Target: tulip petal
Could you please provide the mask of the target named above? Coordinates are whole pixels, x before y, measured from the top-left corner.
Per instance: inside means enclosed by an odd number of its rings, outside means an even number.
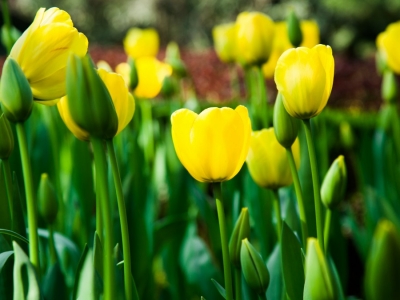
[[[324,68],[326,73],[326,78],[325,91],[319,108],[318,113],[320,113],[327,103],[332,90],[334,73],[334,60],[332,54],[332,50],[330,46],[318,45],[317,46],[313,48],[318,54],[321,64]]]
[[[61,98],[59,102],[58,101],[57,106],[60,116],[67,127],[74,135],[76,137],[81,140],[86,141],[90,140],[89,139],[89,133],[82,129],[75,123],[70,114],[67,97],[66,96]]]

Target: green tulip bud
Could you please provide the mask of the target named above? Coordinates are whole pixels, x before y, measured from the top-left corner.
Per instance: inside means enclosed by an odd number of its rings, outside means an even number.
[[[267,289],[269,284],[270,278],[269,272],[264,261],[261,256],[247,239],[242,240],[241,253],[241,265],[243,274],[246,281],[249,287],[254,290],[257,294],[261,294],[265,293]]]
[[[278,93],[274,107],[273,122],[274,129],[276,138],[281,145],[286,148],[290,148],[296,139],[297,137],[300,124],[300,120],[289,115],[286,110],[283,103],[282,94]]]
[[[57,196],[55,190],[46,173],[42,173],[40,181],[38,191],[38,195],[39,213],[49,225],[53,224],[57,216],[58,210],[58,205]]]
[[[12,131],[9,122],[3,113],[2,114],[0,110],[0,159],[4,160],[9,158],[14,148],[14,140]]]
[[[90,136],[103,139],[110,139],[115,136],[118,128],[118,118],[109,92],[95,69],[89,56],[79,57],[75,55],[71,55],[67,67],[67,78],[66,87],[68,99],[68,105],[70,112],[72,118],[79,127],[90,134]]]
[[[367,300],[394,299],[398,299],[399,292],[400,264],[400,238],[399,233],[391,222],[387,220],[383,220],[379,222],[375,231],[371,246],[366,265],[365,280],[365,292]]]
[[[237,269],[241,269],[240,257],[242,242],[242,240],[249,237],[250,233],[250,226],[248,208],[242,208],[241,212],[237,220],[230,239],[229,246],[229,256],[232,263]]]
[[[305,265],[306,272],[303,299],[320,300],[331,300],[336,299],[337,292],[334,283],[332,274],[330,270],[326,259],[321,249],[317,239],[313,238],[308,238],[307,244],[306,267]]]
[[[345,161],[343,155],[340,155],[332,164],[327,173],[323,181],[321,188],[321,199],[325,206],[331,210],[335,208],[340,202],[344,197],[347,181],[347,173]]]
[[[343,145],[345,149],[352,149],[355,143],[355,139],[353,131],[350,124],[348,122],[344,121],[343,120],[340,124],[339,129],[340,133],[340,137],[342,144]]]
[[[130,57],[129,56],[128,63],[130,67],[129,80],[129,89],[133,91],[135,90],[138,85],[139,81],[139,79],[136,64],[134,59]]]
[[[173,70],[173,74],[181,78],[186,76],[187,75],[187,71],[186,67],[184,63],[181,59],[179,47],[177,43],[172,41],[173,42],[168,43],[167,47],[166,52],[165,62],[169,64],[172,68]]]
[[[33,105],[33,95],[28,81],[18,63],[13,58],[8,58],[5,62],[3,68],[0,87],[0,101],[2,110],[8,119],[12,122],[23,122],[28,119],[32,111]]]
[[[382,97],[386,102],[391,103],[395,102],[398,95],[398,91],[397,82],[394,72],[390,70],[385,70],[383,74],[383,79],[381,89],[381,93]]]
[[[168,98],[173,96],[177,91],[177,85],[176,78],[170,77],[172,76],[168,76],[164,78],[162,86],[161,91],[162,96]]]
[[[287,24],[288,34],[289,40],[294,47],[298,47],[302,44],[303,36],[300,25],[300,22],[297,16],[293,10],[292,10],[289,15],[287,19]]]

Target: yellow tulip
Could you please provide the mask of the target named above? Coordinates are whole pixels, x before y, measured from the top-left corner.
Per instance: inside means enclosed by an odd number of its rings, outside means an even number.
[[[128,32],[123,42],[124,47],[125,51],[129,57],[135,59],[148,56],[155,57],[159,50],[159,38],[158,34],[156,30],[152,28],[144,29],[135,28],[131,28]]]
[[[127,87],[129,87],[130,81],[130,71],[131,69],[128,63],[124,62],[119,64],[115,67],[115,72],[123,77],[124,80]]]
[[[160,61],[153,57],[143,57],[136,60],[135,61],[138,77],[138,84],[134,92],[135,96],[142,98],[153,98],[158,95],[161,90],[163,84],[164,78],[172,74],[172,67],[169,65]]]
[[[240,170],[246,158],[250,143],[251,129],[251,125],[247,109],[243,106],[239,105],[235,110],[228,108],[219,108],[213,107],[202,111],[199,115],[187,109],[181,109],[173,113],[171,117],[173,143],[178,157],[182,164],[195,179],[201,182],[221,182],[229,180],[235,176]]]
[[[38,102],[49,105],[55,104],[55,101],[48,101],[60,98],[66,94],[66,84],[65,84],[67,60],[71,53],[81,56],[86,54],[88,47],[88,41],[85,35],[79,32],[74,28],[69,13],[54,7],[45,11],[44,7],[39,9],[33,22],[30,26],[15,43],[10,53],[10,57],[16,60],[20,66],[29,82],[34,97]]]
[[[236,60],[243,65],[261,65],[267,61],[271,53],[274,36],[274,22],[265,14],[257,12],[243,12],[238,15],[236,22],[237,29],[236,42]]]
[[[214,43],[214,47],[216,52],[218,56],[221,61],[226,63],[230,63],[235,61],[235,50],[236,32],[236,28],[235,23],[229,23],[225,24],[218,25],[213,28],[212,33]]]
[[[285,186],[289,186],[293,181],[285,148],[278,143],[273,128],[252,132],[251,138],[250,149],[248,153],[246,161],[251,175],[254,181],[261,187],[271,189],[277,189]],[[300,161],[300,150],[298,137],[293,144],[292,149],[297,169],[299,167]]]
[[[400,74],[400,54],[399,50],[400,46],[400,21],[390,24],[386,29],[386,30],[378,35],[376,43],[377,43],[378,50],[384,61],[386,61],[388,65],[395,73]]]
[[[273,44],[272,49],[269,60],[262,66],[263,73],[266,78],[273,78],[277,61],[283,52],[293,47],[288,38],[287,26],[286,22],[276,22],[275,25],[275,32]],[[305,21],[301,21],[300,24],[303,36],[303,40],[301,46],[311,48],[315,46],[319,43],[319,29],[318,24],[314,21],[309,20]]]
[[[97,69],[103,69],[109,72],[112,72],[112,69],[108,62],[103,60],[99,60],[96,65],[97,67]]]
[[[332,89],[334,73],[334,60],[330,46],[318,45],[312,48],[301,47],[294,49],[289,49],[282,54],[277,63],[274,79],[278,90],[282,95],[284,105],[288,113],[293,117],[301,119],[308,119],[317,116],[323,109],[326,105]]]
[[[129,93],[124,80],[121,75],[111,72],[109,72],[104,69],[99,69],[98,74],[106,86],[111,96],[118,119],[118,129],[116,135],[120,133],[127,125],[131,120],[135,111],[135,102],[133,96]],[[90,138],[89,133],[81,128],[75,123],[70,114],[67,97],[66,96],[61,98],[57,105],[58,110],[63,121],[67,127],[78,139],[87,141]]]

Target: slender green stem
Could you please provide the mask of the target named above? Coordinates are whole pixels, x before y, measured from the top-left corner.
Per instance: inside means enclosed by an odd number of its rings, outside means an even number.
[[[235,268],[234,272],[235,278],[235,300],[241,300],[242,298],[242,285],[241,270],[236,268]]]
[[[257,72],[259,89],[259,93],[257,110],[260,115],[260,121],[262,125],[263,128],[268,128],[270,123],[268,111],[268,103],[267,90],[261,65],[257,67]]]
[[[305,119],[307,120],[303,120],[306,136],[308,146],[310,163],[312,175],[314,198],[315,211],[316,217],[317,237],[322,251],[325,252],[324,249],[323,226],[323,221],[321,208],[321,204],[320,187],[319,183],[317,162],[316,158],[315,149],[312,136],[310,119]]]
[[[9,12],[8,3],[8,1],[6,0],[2,0],[2,12],[5,28],[6,28],[5,33],[7,36],[6,41],[7,41],[6,45],[5,45],[7,49],[7,53],[10,53],[13,45],[11,43],[11,20]]]
[[[293,153],[291,148],[286,148],[287,155],[292,176],[294,184],[299,211],[301,224],[303,248],[305,249],[307,245],[308,231],[308,229],[306,217],[304,204],[302,191],[298,174],[294,159]]]
[[[213,183],[213,192],[216,199],[217,208],[219,223],[221,239],[222,250],[223,258],[224,276],[225,282],[226,300],[233,300],[232,276],[229,256],[228,241],[226,229],[225,215],[223,202],[221,190],[221,183]]]
[[[328,210],[327,208],[325,218],[324,235],[324,239],[325,253],[326,255],[328,251],[329,241],[330,229],[332,212],[329,208]]]
[[[3,160],[3,172],[5,179],[6,190],[8,199],[10,213],[11,219],[12,228],[14,229],[14,220],[13,211],[14,213],[13,205],[13,201],[12,184],[12,180],[10,166],[8,158]]]
[[[51,264],[54,265],[57,261],[57,256],[55,247],[54,236],[54,232],[53,225],[49,225],[48,227],[49,233],[49,239],[48,237],[49,244],[49,248]]]
[[[279,244],[281,241],[282,225],[281,208],[280,201],[279,197],[278,190],[274,189],[273,191],[272,189],[273,199],[273,203],[276,216],[277,220],[277,233]]]
[[[16,127],[18,139],[20,150],[21,159],[25,189],[27,205],[27,216],[28,222],[29,242],[30,259],[32,263],[38,271],[40,271],[39,250],[39,243],[37,227],[37,204],[35,199],[35,195],[33,185],[31,166],[29,157],[28,150],[26,135],[24,125],[23,123],[16,123]]]
[[[103,234],[104,236],[103,227],[102,208],[100,197],[96,196],[96,230],[98,234],[98,236],[101,242],[103,242]],[[101,191],[98,183],[96,179],[96,195],[100,195]]]
[[[132,285],[131,263],[130,248],[129,234],[128,227],[128,223],[125,204],[121,180],[114,147],[113,140],[108,140],[107,145],[112,171],[117,197],[118,206],[120,218],[120,224],[121,228],[122,240],[124,263],[124,272],[125,292],[125,296],[127,300],[131,300],[133,293],[137,294],[137,292]],[[138,296],[135,297],[138,298]]]
[[[108,192],[107,171],[107,162],[102,140],[97,138],[91,138],[91,142],[93,147],[96,172],[96,190],[99,194],[96,195],[100,200],[101,209],[104,227],[103,243],[104,251],[104,299],[109,300],[114,299],[115,279],[115,273],[113,253],[113,237],[111,211]]]

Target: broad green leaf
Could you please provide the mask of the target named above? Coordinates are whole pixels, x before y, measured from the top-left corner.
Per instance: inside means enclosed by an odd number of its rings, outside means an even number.
[[[0,274],[2,270],[2,269],[9,258],[14,252],[12,251],[8,251],[0,253]]]
[[[217,290],[224,299],[226,299],[226,293],[225,288],[220,285],[217,281],[212,278],[211,280],[215,286]]]
[[[283,221],[282,232],[282,247],[281,251],[283,279],[286,287],[286,291],[291,300],[303,300],[303,290],[305,279],[304,274],[304,270],[302,260],[302,254],[300,242],[285,221]]]
[[[328,257],[328,263],[332,272],[333,278],[334,283],[338,292],[338,300],[344,300],[346,299],[344,294],[341,282],[341,280],[338,273],[334,262],[332,258],[330,257]]]
[[[11,230],[3,229],[0,228],[0,234],[2,234],[7,235],[24,242],[28,244],[29,244],[29,240],[22,236],[18,233]]]
[[[75,299],[82,300],[93,300],[97,299],[95,292],[95,273],[92,254],[92,250],[89,249],[88,251],[81,269],[79,279],[77,291],[77,298]]]
[[[85,245],[79,261],[76,272],[75,276],[75,280],[72,295],[72,299],[76,299],[78,290],[79,280],[82,272],[83,266],[85,262],[89,248],[88,247],[86,243]]]
[[[284,283],[282,277],[281,254],[281,250],[279,244],[276,244],[274,249],[267,261],[267,267],[270,273],[270,282],[269,286],[267,290],[267,299],[274,299],[281,300],[285,294],[284,287]]]
[[[45,299],[50,299],[65,300],[69,299],[66,285],[64,275],[61,270],[58,261],[52,267],[51,265],[42,281],[42,288]]]
[[[103,277],[103,252],[103,247],[99,236],[97,232],[95,232],[94,242],[93,257],[94,263],[94,267],[97,272],[100,276],[102,279]]]
[[[7,251],[0,253],[0,299],[12,299],[13,297],[13,269],[14,259],[10,258],[14,252],[12,251]]]

